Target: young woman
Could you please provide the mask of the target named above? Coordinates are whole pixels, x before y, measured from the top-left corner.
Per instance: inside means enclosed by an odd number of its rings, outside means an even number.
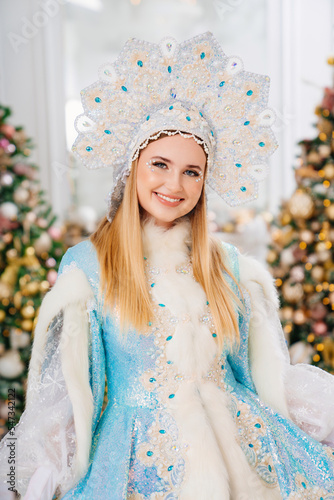
[[[314,367],[303,365],[291,366],[277,312],[278,298],[271,275],[254,259],[240,254],[236,248],[208,236],[205,185],[221,182],[230,200],[252,189],[251,178],[239,177],[241,168],[254,165],[236,144],[237,152],[232,154],[225,121],[225,142],[216,148],[212,138],[218,130],[209,125],[210,114],[184,102],[164,101],[162,106],[141,120],[134,141],[129,143],[129,127],[122,126],[122,139],[118,121],[104,102],[109,124],[98,122],[102,131],[117,141],[118,155],[122,154],[122,142],[130,145],[127,157],[119,161],[107,214],[92,237],[68,250],[63,258],[57,282],[43,301],[35,334],[29,373],[26,409],[11,438],[17,447],[18,467],[14,485],[26,500],[39,499],[51,500],[54,494],[63,499],[180,499],[193,500],[332,499],[334,487],[333,377]],[[115,155],[116,143],[102,141],[91,124],[89,135],[82,135],[75,146],[82,156],[93,153],[89,160],[96,168],[98,160],[106,163],[109,155]],[[185,53],[188,76],[209,55],[213,65],[216,43],[210,33],[187,42],[196,62]],[[8,470],[8,455],[5,436],[0,455],[2,478]],[[235,154],[235,169],[230,175],[216,166]],[[127,49],[140,69],[148,61],[145,50],[133,56],[133,47]],[[107,95],[101,87],[86,99],[100,104]],[[114,103],[124,116],[127,102],[139,104],[140,98],[121,102],[119,97]],[[144,77],[150,74],[149,86],[159,77],[147,68]],[[109,402],[102,413],[106,380]],[[128,92],[130,87],[120,76],[122,92]],[[221,81],[232,83],[229,71]],[[121,61],[132,61],[123,50]],[[172,87],[174,94],[180,94],[180,88]],[[167,73],[174,71],[170,64]]]

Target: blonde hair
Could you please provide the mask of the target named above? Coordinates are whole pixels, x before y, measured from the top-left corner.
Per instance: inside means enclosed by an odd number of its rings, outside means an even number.
[[[153,310],[149,294],[144,268],[144,260],[141,231],[141,217],[136,185],[138,158],[132,164],[131,172],[126,182],[123,199],[111,223],[104,217],[90,239],[96,248],[101,270],[100,292],[105,293],[104,300],[104,308],[112,308],[116,306],[119,313],[121,328],[124,333],[130,326],[140,331],[144,331],[153,317]],[[240,288],[234,277],[230,272],[224,262],[222,246],[217,240],[209,236],[208,231],[205,196],[205,190],[204,186],[199,200],[196,206],[188,215],[191,223],[192,232],[192,250],[191,254],[194,276],[205,291],[215,326],[219,349],[222,348],[224,341],[228,341],[232,345],[239,344],[238,311],[243,308],[243,304],[228,284],[223,273],[226,272],[236,284],[242,296]]]

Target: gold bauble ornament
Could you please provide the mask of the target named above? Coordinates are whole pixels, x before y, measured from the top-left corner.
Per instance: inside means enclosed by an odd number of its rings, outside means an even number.
[[[322,133],[327,135],[325,136],[331,136],[333,130],[333,126],[331,121],[327,120],[326,118],[320,117],[317,124],[317,127],[321,134]],[[326,139],[324,136],[323,138],[326,140]]]
[[[277,252],[271,249],[271,250],[268,251],[266,259],[268,263],[273,264],[271,263],[275,262],[278,256]]]
[[[290,223],[291,221],[291,217],[290,213],[286,212],[284,212],[281,216],[281,221],[282,225],[286,225]]]
[[[50,287],[50,283],[49,282],[45,280],[46,281],[42,281],[39,286],[40,287],[40,291],[43,293],[47,292],[48,291]]]
[[[318,266],[314,266],[311,270],[311,275],[314,280],[319,282],[323,280],[324,278],[324,269],[322,266],[316,265]]]
[[[299,309],[295,311],[293,315],[293,322],[298,325],[300,325],[304,324],[306,320],[306,316],[304,311],[301,309]]]
[[[314,151],[310,151],[307,156],[307,162],[310,163],[319,163],[321,160],[321,156],[317,153],[319,152]]]
[[[327,163],[324,167],[323,169],[325,174],[325,178],[329,179],[330,180],[334,179],[334,164],[332,163]]]
[[[4,299],[11,297],[12,289],[12,288],[9,284],[4,282],[1,279],[0,281],[0,298],[1,300]]]
[[[311,217],[314,211],[314,202],[311,196],[304,191],[300,190],[297,190],[290,199],[288,203],[288,208],[292,216],[293,217],[307,219]]]
[[[18,309],[20,309],[22,304],[22,295],[19,291],[15,293],[13,301],[14,301],[14,306]]]
[[[309,230],[305,229],[300,232],[300,239],[301,241],[305,241],[307,244],[311,244],[314,240],[315,236],[313,232]]]
[[[287,280],[283,285],[282,290],[283,295],[286,301],[288,302],[295,303],[302,299],[304,292],[303,286],[299,283],[295,284],[293,284]]]
[[[33,306],[31,305],[25,305],[21,310],[21,315],[26,319],[32,319],[35,315],[35,310]]]
[[[26,331],[32,331],[33,325],[33,321],[30,319],[25,319],[21,321],[21,328]]]
[[[1,309],[0,312],[0,322],[3,322],[6,316],[6,315],[5,311]]]
[[[334,57],[330,56],[329,58],[328,56],[327,62],[328,64],[334,66]]]
[[[304,284],[303,287],[305,293],[308,294],[313,293],[314,289],[314,286],[311,284]]]
[[[38,293],[40,289],[40,287],[39,282],[35,281],[28,283],[25,287],[29,295],[34,295]]]
[[[324,348],[322,353],[323,357],[325,363],[330,366],[334,369],[334,340],[328,337],[324,339],[323,344]]]
[[[327,217],[331,220],[334,220],[334,203],[332,203],[332,204],[325,208],[325,213]],[[334,232],[333,230],[333,234],[334,236]],[[331,239],[332,241],[332,236]]]
[[[292,307],[286,306],[281,309],[281,313],[282,319],[286,320],[287,321],[292,319],[294,310],[293,309]]]
[[[327,250],[326,243],[324,242],[320,242],[316,244],[315,249],[317,253],[323,252]]]

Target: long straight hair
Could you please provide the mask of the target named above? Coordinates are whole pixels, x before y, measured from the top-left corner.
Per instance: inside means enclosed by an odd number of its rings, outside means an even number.
[[[138,159],[132,162],[131,172],[126,182],[123,199],[111,223],[104,217],[90,238],[96,249],[101,271],[100,292],[104,294],[104,309],[117,310],[122,331],[126,332],[129,327],[133,327],[139,331],[145,331],[149,322],[153,320],[153,311],[145,274],[141,227],[142,220],[138,200],[136,183]],[[243,309],[243,303],[230,287],[224,275],[225,272],[231,277],[242,295],[239,285],[225,263],[225,256],[221,243],[209,236],[208,230],[205,195],[205,187],[203,183],[203,189],[197,205],[188,215],[191,223],[192,241],[191,256],[194,276],[205,291],[215,326],[219,350],[226,341],[235,346],[239,343],[238,311]]]

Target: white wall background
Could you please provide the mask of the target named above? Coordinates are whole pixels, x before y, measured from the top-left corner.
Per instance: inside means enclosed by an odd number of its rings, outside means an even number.
[[[0,101],[13,109],[12,124],[24,126],[28,135],[32,137],[37,146],[32,157],[41,169],[41,179],[57,214],[64,218],[72,202],[93,206],[100,215],[104,213],[105,205],[103,200],[109,189],[111,174],[106,170],[91,172],[74,162],[68,152],[76,135],[73,124],[75,116],[81,112],[80,91],[97,79],[97,70],[100,64],[113,59],[128,38],[133,36],[155,42],[168,34],[182,41],[206,30],[212,31],[228,55],[239,55],[249,71],[267,74],[271,77],[271,91],[270,104],[276,111],[278,118],[275,128],[280,147],[272,158],[270,174],[267,181],[261,185],[261,194],[254,207],[276,212],[281,200],[291,194],[294,188],[293,166],[299,149],[296,145],[299,140],[316,135],[314,108],[321,100],[324,86],[332,85],[332,69],[326,63],[327,57],[334,55],[333,38],[334,0],[0,0]],[[223,201],[219,209],[227,210]]]

